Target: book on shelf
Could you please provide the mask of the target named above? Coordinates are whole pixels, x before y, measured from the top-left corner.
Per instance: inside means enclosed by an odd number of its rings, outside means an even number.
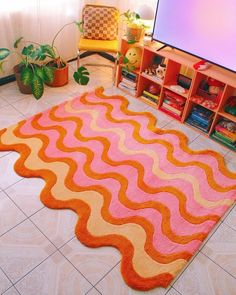
[[[147,101],[157,104],[158,102],[158,100],[151,98],[153,97],[148,97],[143,94],[142,96],[141,94],[141,98]]]
[[[206,126],[191,119],[191,117],[188,117],[186,121],[186,123],[194,127],[195,127],[200,130],[206,133],[208,133],[209,129],[210,129],[210,125],[208,126]]]
[[[209,118],[209,119],[213,117],[214,116],[214,112],[212,112],[212,111],[205,108],[199,105],[195,106],[194,106],[192,110],[192,113],[198,114],[197,115],[207,119]]]
[[[186,99],[180,96],[179,95],[172,92],[168,90],[165,90],[164,93],[164,98],[169,100],[176,104],[181,105],[179,106],[184,106],[186,101]]]
[[[216,136],[222,139],[222,140],[226,140],[225,141],[233,144],[236,143],[236,140],[234,140],[228,137],[222,133],[215,130],[215,132],[214,132]]]
[[[176,101],[171,100],[167,98],[164,98],[163,102],[164,102],[169,105],[173,107],[178,110],[182,111],[184,107],[184,105],[180,105],[177,103],[176,102]]]
[[[205,118],[201,116],[200,117],[197,113],[193,112],[190,114],[190,116],[193,120],[197,120],[196,121],[201,123],[205,125],[207,125],[211,124],[213,119],[211,118]]]
[[[236,141],[236,133],[230,131],[226,128],[220,125],[220,123],[219,123],[215,126],[215,130],[220,133],[221,133],[230,138],[234,141]]]
[[[137,74],[136,74],[132,72],[127,71],[126,69],[122,69],[122,76],[123,76],[132,81],[136,82],[137,80]]]
[[[124,77],[123,76],[121,81],[123,81],[121,82],[133,89],[136,89],[137,87],[137,86],[136,82],[130,80]]]
[[[144,94],[148,96],[153,98],[154,99],[159,99],[159,96],[157,95],[155,95],[146,90],[144,90],[143,93]]]
[[[163,100],[162,107],[163,108],[169,110],[169,111],[174,113],[175,114],[179,116],[183,115],[182,114],[183,109],[181,110],[177,109],[164,101]]]
[[[212,138],[228,147],[233,150],[236,151],[236,144],[230,143],[221,138],[222,137],[217,136],[217,135],[214,131],[211,135],[211,139]]]
[[[122,82],[121,81],[118,85],[118,87],[121,87],[119,88],[126,90],[124,91],[128,91],[131,95],[136,96],[136,90],[131,88]]]

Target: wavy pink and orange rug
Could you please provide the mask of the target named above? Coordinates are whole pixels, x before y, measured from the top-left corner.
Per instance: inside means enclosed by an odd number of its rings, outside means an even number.
[[[76,232],[78,239],[87,246],[94,247],[109,245],[118,248],[122,256],[121,272],[127,284],[136,289],[147,290],[158,286],[167,287],[173,279],[185,266],[211,230],[236,199],[236,174],[231,172],[225,167],[223,158],[215,152],[207,150],[199,152],[192,151],[187,146],[187,139],[182,133],[172,130],[165,131],[154,127],[156,119],[149,113],[128,111],[128,101],[122,96],[107,96],[102,93],[104,89],[100,88],[93,92],[63,103],[6,129],[0,131],[0,150],[16,150],[21,156],[15,166],[16,172],[25,177],[40,177],[47,181],[41,195],[42,202],[51,209],[68,208],[75,211],[79,216]]]

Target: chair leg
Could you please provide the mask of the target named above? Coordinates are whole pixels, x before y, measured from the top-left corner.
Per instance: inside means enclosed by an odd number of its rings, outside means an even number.
[[[119,57],[117,52],[116,54],[114,63],[113,74],[113,85],[117,84],[116,83],[117,70],[118,66],[119,58],[118,60]]]
[[[79,68],[80,64],[80,52],[78,49],[77,54],[77,70]]]

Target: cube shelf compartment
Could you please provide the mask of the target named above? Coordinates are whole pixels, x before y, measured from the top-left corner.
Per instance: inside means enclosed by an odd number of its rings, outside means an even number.
[[[191,118],[196,118],[196,114],[191,116],[192,112],[199,107],[204,107],[208,111],[212,112],[211,119],[208,127],[206,124],[206,129],[195,126],[190,126],[206,136],[235,151],[233,142],[233,146],[227,142],[228,138],[225,143],[215,129],[221,120],[226,119],[236,124],[236,116],[226,111],[225,108],[227,102],[231,96],[236,96],[236,74],[227,70],[214,65],[203,71],[194,70],[193,65],[200,60],[193,56],[175,49],[167,48],[158,51],[161,45],[155,42],[150,46],[143,46],[141,43],[129,44],[124,37],[121,42],[121,53],[124,55],[128,49],[133,46],[139,46],[142,50],[141,67],[134,72],[137,77],[136,84],[136,92],[124,91],[132,95],[138,99],[142,99],[143,94],[152,84],[160,86],[160,92],[156,103],[152,102],[147,99],[142,100],[146,103],[164,112],[168,115],[177,120],[190,125]],[[155,73],[155,69],[160,64],[166,64],[166,69],[165,74],[160,80]],[[206,84],[213,85],[211,81],[217,81],[220,86],[217,94],[206,89]],[[119,87],[119,84],[122,79],[122,64],[119,64],[117,74],[116,86]],[[183,101],[180,107],[175,104],[174,97],[180,97]],[[165,97],[167,92],[169,97],[173,96],[173,99]]]

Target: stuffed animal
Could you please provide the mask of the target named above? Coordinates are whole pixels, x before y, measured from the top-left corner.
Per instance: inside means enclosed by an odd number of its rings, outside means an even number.
[[[128,49],[125,55],[125,57],[127,60],[127,61],[126,65],[128,69],[133,70],[134,70],[140,67],[141,61],[142,51],[140,47],[132,47]]]
[[[163,80],[165,76],[166,69],[166,65],[164,64],[159,64],[156,70],[156,75],[158,78]]]
[[[152,65],[145,69],[144,72],[145,73],[148,75],[153,76],[157,75],[156,74],[156,72],[158,65],[156,64],[152,64]]]

